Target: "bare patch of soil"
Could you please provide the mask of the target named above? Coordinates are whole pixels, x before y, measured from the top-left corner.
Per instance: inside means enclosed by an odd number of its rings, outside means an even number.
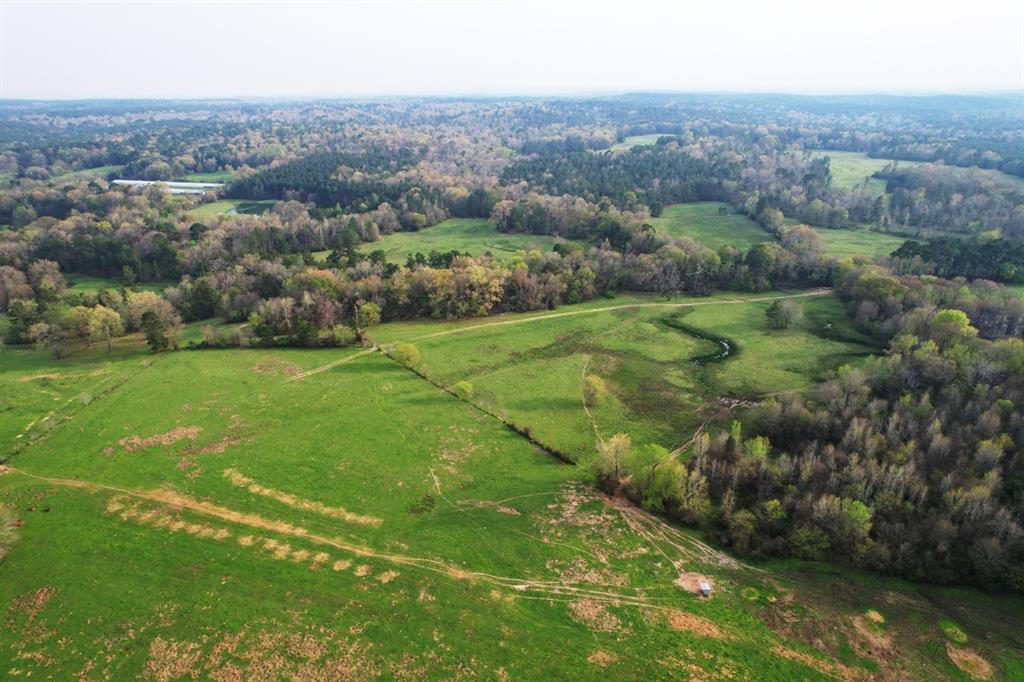
[[[198,426],[188,426],[186,427],[177,427],[165,433],[151,436],[144,439],[134,435],[118,440],[118,445],[122,446],[126,452],[132,453],[144,448],[153,447],[159,445],[168,446],[186,438],[194,442],[203,429]]]
[[[800,663],[830,677],[842,680],[855,680],[860,678],[854,670],[840,663],[825,661],[808,654],[785,648],[781,646],[773,648],[774,653],[782,658]]]
[[[970,648],[962,647],[957,647],[947,642],[946,648],[947,654],[952,662],[961,670],[973,679],[978,680],[987,680],[992,678],[994,673],[993,669],[990,663]]]
[[[353,524],[377,527],[383,523],[382,519],[375,517],[353,513],[340,507],[331,507],[315,501],[306,500],[291,494],[264,486],[249,478],[234,469],[229,468],[224,471],[224,475],[233,484],[246,489],[253,494],[268,497],[293,508],[310,511]]]
[[[614,654],[601,650],[596,650],[588,656],[587,661],[592,664],[604,669],[608,668],[611,664],[615,663],[618,659]]]
[[[166,640],[158,636],[151,645],[149,658],[144,669],[144,678],[162,681],[179,679],[210,679],[219,682],[241,682],[245,680],[269,680],[286,679],[322,682],[337,680],[360,682],[378,677],[382,674],[381,662],[370,656],[370,645],[336,637],[336,633],[321,628],[317,633],[293,633],[264,630],[253,633],[245,630],[238,633],[225,635],[219,640],[204,636],[195,641]]]
[[[673,583],[690,593],[697,594],[701,594],[701,582],[707,582],[712,589],[712,595],[714,592],[714,580],[699,573],[681,571]],[[678,568],[679,562],[676,563]]]
[[[708,620],[690,613],[677,610],[670,610],[664,613],[665,620],[670,628],[674,630],[691,632],[698,635],[714,639],[721,639],[725,638],[725,633],[715,624]]]
[[[891,639],[886,635],[878,630],[877,626],[879,622],[864,615],[860,615],[851,618],[856,640],[865,653],[874,656],[886,655],[892,653],[893,645]]]
[[[583,624],[592,630],[602,632],[618,632],[623,630],[623,623],[617,616],[607,610],[606,604],[589,598],[573,600],[568,606],[570,616],[575,620]]]
[[[183,531],[198,537],[222,541],[230,537],[230,531],[226,528],[187,521],[167,507],[160,508],[144,509],[137,504],[122,497],[112,497],[107,504],[107,512],[118,516],[123,520],[156,527],[175,532]]]
[[[192,642],[179,642],[172,640],[168,641],[158,636],[150,645],[149,656],[143,672],[143,678],[166,682],[187,676],[194,677],[198,674],[196,668],[202,656],[202,652],[198,643]]]
[[[591,567],[589,563],[583,558],[576,558],[562,568],[557,570],[560,581],[564,584],[586,583],[590,584],[622,586],[627,585],[629,581],[627,574],[616,573],[611,570]],[[547,564],[548,570],[556,570],[558,565],[564,562],[552,561]]]
[[[210,454],[221,454],[226,451],[228,447],[243,443],[251,442],[252,438],[225,436],[224,438],[209,444],[199,447],[188,449],[189,454],[199,455]]]
[[[19,382],[30,382],[40,380],[52,380],[64,378],[67,376],[60,373],[46,373],[48,374],[28,375],[19,378]]]
[[[15,598],[10,605],[9,610],[20,613],[26,616],[29,624],[35,620],[53,597],[58,592],[58,588],[51,586],[43,586],[35,591],[25,595]]]

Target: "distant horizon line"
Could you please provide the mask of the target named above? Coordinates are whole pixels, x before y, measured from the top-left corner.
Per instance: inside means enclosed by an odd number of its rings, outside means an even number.
[[[0,102],[9,103],[26,102],[171,102],[176,101],[201,102],[262,101],[359,100],[380,99],[474,99],[618,97],[639,95],[768,96],[813,97],[869,97],[873,96],[896,97],[1024,97],[1024,89],[1015,87],[1004,89],[957,90],[915,90],[911,89],[810,91],[788,90],[673,90],[669,89],[546,91],[475,92],[471,91],[421,93],[409,92],[329,94],[252,95],[235,94],[219,96],[195,95],[151,95],[47,97],[16,97],[0,96]]]

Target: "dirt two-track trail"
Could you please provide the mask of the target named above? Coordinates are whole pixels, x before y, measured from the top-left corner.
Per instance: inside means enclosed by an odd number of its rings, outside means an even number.
[[[549,313],[508,320],[504,319],[435,332],[408,339],[412,343],[429,340],[441,337],[503,326],[526,324],[560,318],[608,312],[619,310],[654,308],[681,309],[714,305],[736,305],[790,299],[822,296],[832,294],[832,288],[820,288],[812,291],[776,296],[768,296],[748,298],[721,299],[680,303],[657,302],[624,304],[577,310]],[[379,350],[373,347],[292,376],[287,381],[299,380],[328,370]]]

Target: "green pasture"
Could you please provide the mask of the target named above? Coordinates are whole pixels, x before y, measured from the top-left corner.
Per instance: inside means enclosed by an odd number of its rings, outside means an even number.
[[[214,171],[210,172],[198,172],[185,175],[182,179],[183,181],[192,182],[226,183],[231,181],[234,176],[230,171]]]
[[[120,165],[109,165],[74,171],[51,177],[51,181],[64,182],[77,182],[83,180],[88,180],[104,178],[111,173],[120,173],[123,167]]]
[[[821,237],[827,254],[840,260],[856,256],[863,256],[872,259],[881,256],[889,255],[906,241],[907,237],[873,231],[865,229],[839,229],[817,228],[816,230]]]
[[[697,202],[667,206],[660,217],[650,220],[659,236],[689,237],[714,250],[726,245],[745,250],[758,243],[772,241],[773,237],[756,223],[745,216],[737,213],[728,204],[721,202]]]
[[[467,380],[474,386],[474,403],[530,432],[575,461],[588,461],[595,451],[596,439],[620,432],[629,433],[635,441],[656,443],[671,448],[686,440],[699,423],[728,421],[728,415],[714,408],[718,397],[742,399],[802,388],[839,366],[875,349],[863,338],[837,332],[851,328],[845,310],[832,296],[796,298],[810,310],[820,311],[801,328],[783,331],[768,329],[764,311],[778,294],[756,297],[723,294],[715,297],[666,299],[632,296],[571,307],[571,315],[555,313],[509,315],[482,322],[387,324],[373,332],[375,342],[415,342],[425,362],[421,371],[443,387]],[[587,413],[583,401],[583,379],[592,373],[602,377],[610,391]],[[693,359],[719,350],[716,344],[699,336],[727,337],[734,351],[726,361],[694,365]],[[695,328],[696,335],[681,331],[678,325]]]
[[[902,671],[918,679],[964,679],[947,654],[949,623],[957,624],[957,643],[992,664],[996,678],[1012,679],[1022,672],[1012,625],[1024,610],[1021,600],[912,585],[794,561],[745,567],[704,537],[594,491],[588,469],[555,458],[493,417],[504,415],[547,447],[570,449],[623,429],[640,441],[672,442],[700,423],[725,424],[736,404],[718,399],[801,388],[836,365],[870,351],[831,295],[806,297],[803,327],[778,333],[763,325],[767,296],[672,299],[673,308],[650,296],[625,296],[547,312],[462,321],[384,324],[372,330],[373,342],[413,341],[425,359],[418,375],[371,347],[324,350],[276,349],[201,350],[151,355],[136,334],[106,348],[79,348],[63,359],[29,348],[0,350],[0,439],[30,444],[2,449],[0,501],[16,515],[18,538],[2,561],[0,667],[7,677],[114,679],[689,679],[828,680]],[[721,362],[695,366],[689,360],[715,348],[693,330],[729,338],[740,351]],[[589,373],[605,378],[610,394],[593,405],[593,423],[583,409],[579,380]],[[473,401],[461,400],[443,389],[456,379],[473,381]],[[697,577],[715,584],[711,600],[692,593]],[[864,634],[867,611],[871,635],[884,634],[897,659]]]
[[[261,214],[270,209],[276,202],[272,200],[225,199],[220,199],[212,202],[201,204],[188,213],[195,220],[207,219],[221,214]]]
[[[431,251],[448,252],[453,250],[477,256],[489,253],[498,258],[506,258],[517,252],[535,248],[548,252],[560,239],[552,236],[524,234],[505,234],[500,232],[486,219],[451,218],[435,225],[415,232],[399,232],[383,236],[379,241],[362,244],[361,250],[367,253],[383,249],[389,262],[404,264],[409,257],[419,253],[428,256]],[[313,254],[321,257],[327,257],[329,250]]]
[[[624,151],[636,146],[646,146],[655,145],[658,139],[669,134],[661,133],[652,134],[628,136],[621,142],[616,143],[611,147],[611,151]]]

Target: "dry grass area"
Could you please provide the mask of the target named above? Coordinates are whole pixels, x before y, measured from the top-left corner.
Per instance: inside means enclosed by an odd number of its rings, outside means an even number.
[[[798,662],[823,674],[834,679],[849,681],[868,679],[867,675],[839,663],[827,661],[805,653],[779,646],[772,650],[779,657],[789,660]]]
[[[973,650],[966,647],[957,647],[947,642],[946,648],[947,654],[952,662],[961,670],[974,680],[987,680],[992,679],[994,672],[991,664]]]
[[[621,619],[607,609],[607,604],[588,598],[574,600],[568,604],[569,615],[574,620],[597,632],[620,632],[626,629]]]
[[[10,610],[24,615],[29,623],[32,623],[57,593],[58,589],[52,586],[43,586],[35,591],[17,598],[10,604]]]
[[[618,660],[618,659],[615,655],[603,650],[597,650],[590,654],[587,659],[588,662],[603,669],[607,668]]]
[[[186,426],[184,427],[176,427],[167,432],[144,438],[134,435],[120,439],[116,442],[127,452],[132,453],[142,449],[158,446],[170,446],[183,439],[195,441],[203,430],[200,426]]]
[[[725,632],[711,621],[693,614],[674,609],[658,612],[670,628],[677,631],[685,631],[713,639],[722,639],[726,637]]]
[[[233,485],[241,487],[256,495],[267,497],[292,508],[314,512],[318,514],[353,524],[378,527],[383,523],[383,519],[371,516],[353,513],[341,507],[333,507],[314,501],[306,500],[291,494],[261,485],[235,469],[229,468],[224,471],[224,475]]]
[[[302,372],[301,368],[297,364],[278,358],[266,358],[255,364],[252,368],[252,372],[262,375],[271,376],[285,376],[292,377]]]
[[[206,637],[193,641],[181,641],[158,636],[151,642],[143,673],[143,679],[165,682],[180,679],[209,679],[218,682],[289,679],[316,682],[338,680],[356,682],[377,678],[384,673],[401,674],[408,661],[387,662],[372,654],[372,645],[325,629],[314,634],[307,634],[265,629],[253,631],[247,630],[217,638]]]

